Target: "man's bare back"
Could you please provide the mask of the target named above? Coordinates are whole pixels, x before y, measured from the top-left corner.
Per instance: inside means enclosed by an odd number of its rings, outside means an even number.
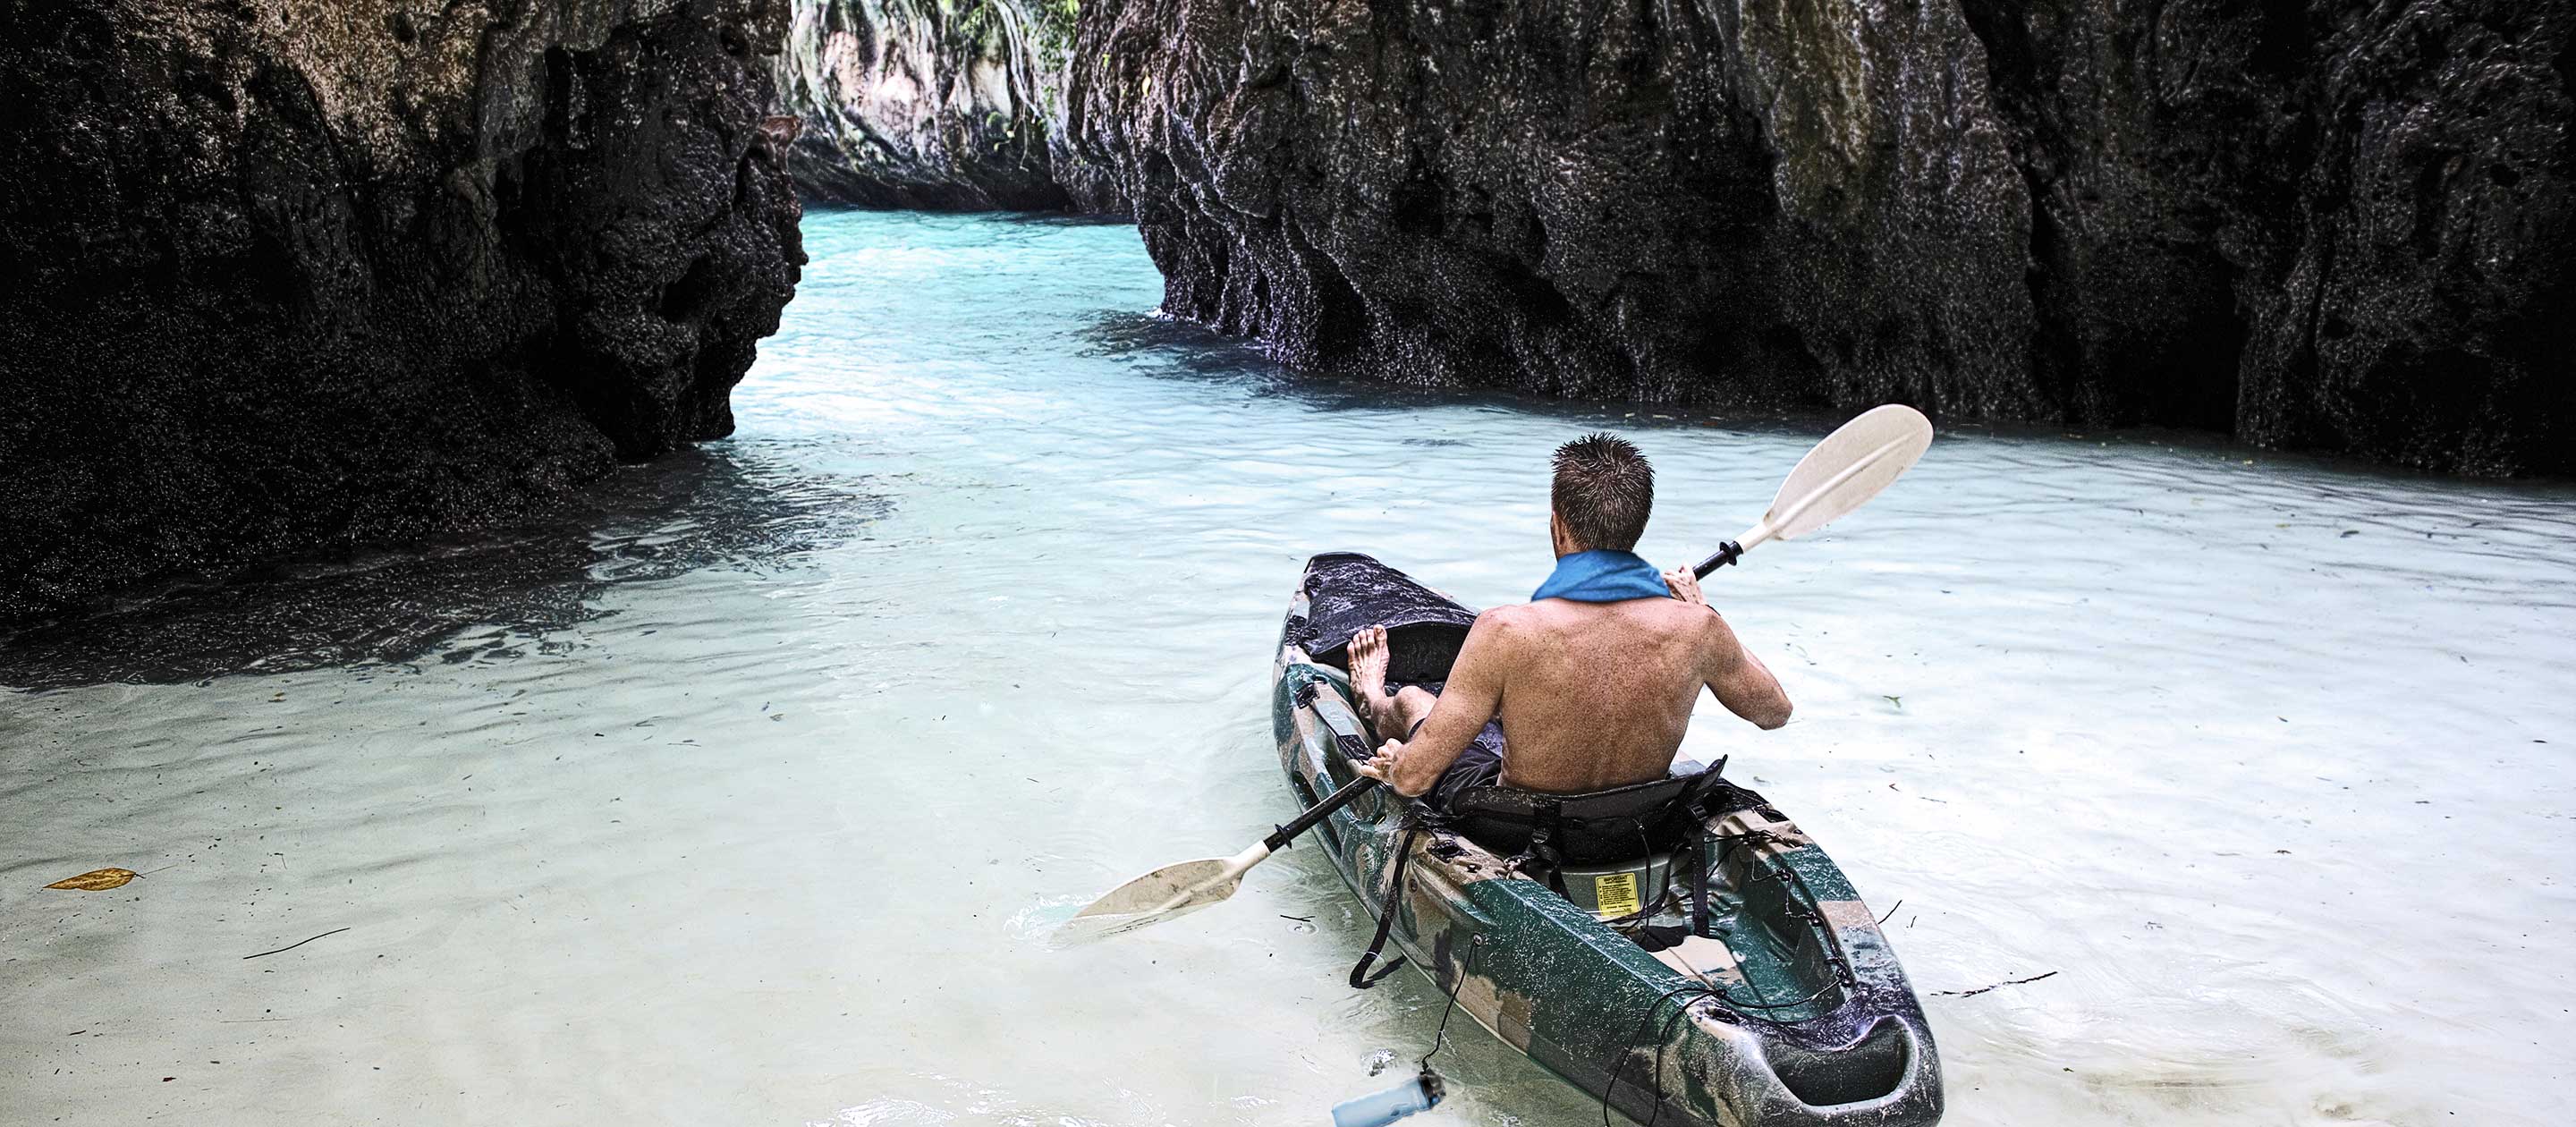
[[[1705,601],[1693,576],[1684,569],[1664,575],[1674,597],[1595,603],[1550,599],[1492,609],[1478,617],[1439,697],[1410,686],[1392,697],[1385,695],[1386,634],[1374,626],[1354,636],[1349,653],[1354,686],[1385,745],[1360,771],[1385,780],[1406,796],[1426,794],[1490,719],[1499,718],[1506,739],[1502,783],[1545,793],[1579,793],[1658,779],[1669,771],[1703,686],[1738,716],[1769,730],[1785,723],[1792,707],[1777,681]]]

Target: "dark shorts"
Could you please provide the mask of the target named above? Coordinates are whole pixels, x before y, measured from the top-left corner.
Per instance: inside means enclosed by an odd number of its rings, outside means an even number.
[[[1432,789],[1422,798],[1436,809],[1449,809],[1450,800],[1458,793],[1478,786],[1497,785],[1502,775],[1504,742],[1503,733],[1498,721],[1488,723],[1444,772]],[[1405,738],[1409,743],[1422,724],[1419,720]]]

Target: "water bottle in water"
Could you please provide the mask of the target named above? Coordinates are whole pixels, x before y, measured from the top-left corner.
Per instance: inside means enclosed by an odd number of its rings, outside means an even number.
[[[1333,1108],[1334,1127],[1380,1127],[1412,1114],[1434,1108],[1445,1096],[1445,1088],[1439,1076],[1426,1067],[1420,1073],[1389,1089],[1343,1102]]]

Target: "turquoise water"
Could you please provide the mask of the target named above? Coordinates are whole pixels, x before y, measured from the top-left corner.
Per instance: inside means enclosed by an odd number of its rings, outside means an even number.
[[[738,436],[623,475],[558,514],[420,550],[299,565],[262,584],[176,592],[0,652],[0,896],[0,1121],[1291,1125],[1377,1086],[1370,1059],[1426,1049],[1441,999],[1410,973],[1363,995],[1340,982],[1367,928],[1315,851],[1291,851],[1224,907],[1096,948],[1052,949],[1042,922],[1154,864],[1235,850],[1290,812],[1268,737],[1266,673],[1279,613],[1306,554],[1360,547],[1480,604],[1521,598],[1546,569],[1545,453],[1584,428],[1621,428],[1658,460],[1661,503],[1644,552],[1677,563],[1742,530],[1821,426],[1542,405],[1289,378],[1241,347],[1152,317],[1159,282],[1127,227],[986,217],[815,214],[806,283],[737,396]],[[1764,547],[1710,591],[1800,705],[1790,727],[1763,734],[1705,706],[1686,751],[1733,761],[1847,868],[1927,994],[2058,972],[2028,985],[1925,999],[1946,1062],[1953,1124],[2555,1124],[2568,1120],[2576,842],[2576,492],[2369,473],[2160,436],[1959,433],[1874,505],[1811,541]],[[1424,1123],[1578,1123],[1596,1106],[1472,1029],[1442,1060],[1463,1092]],[[109,864],[149,873],[113,893],[41,891],[45,882]]]

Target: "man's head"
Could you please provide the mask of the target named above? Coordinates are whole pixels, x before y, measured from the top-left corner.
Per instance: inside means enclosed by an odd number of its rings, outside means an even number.
[[[1633,550],[1647,523],[1653,498],[1653,470],[1641,451],[1630,442],[1608,433],[1593,433],[1558,447],[1553,457],[1552,530],[1558,555],[1587,550]]]

